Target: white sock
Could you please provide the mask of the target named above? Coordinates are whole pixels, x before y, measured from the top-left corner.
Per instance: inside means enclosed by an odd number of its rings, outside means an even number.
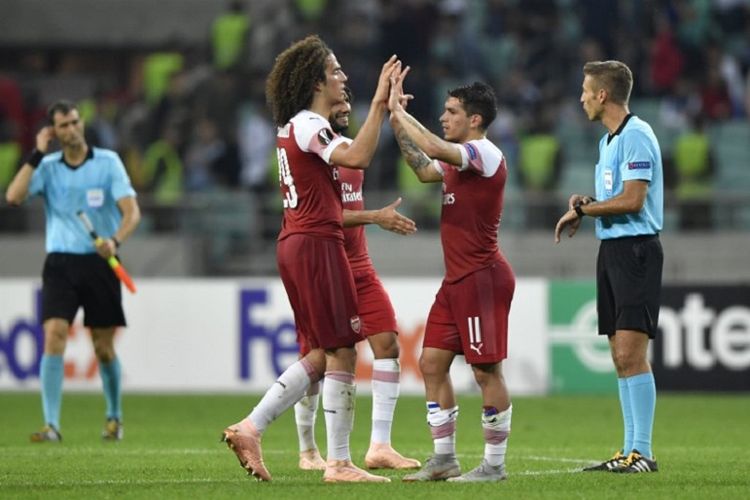
[[[456,422],[459,412],[458,406],[447,409],[441,409],[437,402],[427,401],[427,419],[431,432],[433,438],[435,454],[446,454],[455,455],[456,451],[455,446],[455,438]]]
[[[485,445],[484,458],[490,465],[494,466],[503,465],[506,452],[508,438],[511,428],[512,405],[504,411],[494,415],[488,416],[483,413],[482,418],[482,424],[485,440]]]
[[[373,406],[372,411],[372,421],[371,442],[390,444],[391,430],[395,408],[399,395],[399,389],[400,367],[398,359],[390,358],[388,359],[376,359],[373,364],[372,385]]]
[[[328,460],[351,460],[349,445],[350,436],[353,426],[356,387],[354,383],[354,375],[349,372],[326,372],[323,389],[322,400],[326,425]]]
[[[286,369],[270,388],[266,392],[261,400],[248,416],[257,430],[261,433],[282,413],[301,399],[311,384],[311,379],[306,366],[310,364],[303,359],[296,362]]]
[[[295,419],[299,441],[299,448],[300,452],[314,449],[317,449],[314,433],[319,398],[320,382],[311,384],[306,394],[294,405]]]

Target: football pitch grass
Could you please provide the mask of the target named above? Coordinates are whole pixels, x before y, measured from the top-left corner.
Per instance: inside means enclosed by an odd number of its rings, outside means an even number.
[[[0,498],[222,498],[307,499],[490,498],[579,498],[602,499],[747,498],[750,490],[750,397],[726,395],[659,395],[655,428],[655,450],[659,473],[630,475],[578,472],[582,466],[607,458],[621,442],[621,420],[618,400],[612,396],[561,396],[538,398],[515,398],[507,461],[508,480],[498,484],[404,483],[399,480],[406,472],[385,471],[391,484],[323,484],[320,472],[297,470],[297,440],[292,411],[285,413],[265,433],[263,443],[265,461],[274,478],[272,483],[259,483],[244,473],[233,453],[219,439],[223,428],[243,417],[259,398],[255,396],[214,395],[124,395],[125,439],[119,443],[102,442],[103,400],[100,394],[65,394],[62,415],[63,443],[30,444],[28,435],[40,427],[40,400],[35,393],[0,392]],[[399,399],[393,433],[393,446],[406,455],[425,460],[433,447],[425,422],[424,399],[412,396]],[[457,451],[464,471],[480,463],[484,441],[479,423],[480,401],[477,396],[461,397],[457,436]],[[370,426],[370,397],[360,396],[357,405],[352,447],[354,462],[362,465],[368,442]],[[325,447],[324,418],[319,414],[316,434],[319,446]]]

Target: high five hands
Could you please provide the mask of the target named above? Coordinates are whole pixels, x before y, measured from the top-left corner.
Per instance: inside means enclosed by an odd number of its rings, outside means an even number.
[[[393,113],[399,110],[405,110],[408,104],[408,101],[414,98],[414,96],[410,94],[404,94],[403,87],[403,81],[410,70],[410,66],[406,66],[402,71],[400,65],[390,74],[390,92],[388,100],[388,109]]]

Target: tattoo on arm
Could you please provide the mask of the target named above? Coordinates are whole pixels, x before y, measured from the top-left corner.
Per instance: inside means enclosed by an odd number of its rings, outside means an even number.
[[[396,138],[400,148],[409,166],[416,172],[426,167],[430,164],[430,160],[416,145],[408,136],[405,131],[402,129],[396,133]]]
[[[425,135],[429,134],[429,131],[417,120],[412,116],[410,114],[406,113],[405,115],[405,119],[412,125],[416,128],[417,128],[419,132]]]

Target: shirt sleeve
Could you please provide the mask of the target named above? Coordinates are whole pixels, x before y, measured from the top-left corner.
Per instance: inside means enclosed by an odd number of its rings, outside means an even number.
[[[330,127],[329,123],[321,118],[314,118],[302,121],[295,125],[294,132],[297,144],[303,152],[310,152],[316,154],[327,163],[330,164],[330,158],[333,152],[336,148],[348,139],[340,136],[336,137]]]
[[[436,171],[442,176],[445,176],[445,173],[446,169],[451,168],[457,168],[456,166],[443,162],[439,160],[433,160],[432,162]]]
[[[31,178],[28,191],[29,196],[33,196],[41,194],[45,188],[46,165],[43,161],[35,170]]]
[[[623,160],[619,167],[621,175],[622,181],[637,180],[651,181],[656,158],[651,146],[651,142],[645,134],[639,131],[633,131],[623,138]]]
[[[483,177],[492,177],[498,169],[502,163],[503,156],[499,149],[493,146],[486,140],[476,140],[465,143],[455,145],[461,153],[462,159],[462,166],[456,167],[461,171],[469,171],[474,173]]]
[[[112,182],[110,188],[111,195],[115,201],[128,196],[135,197],[136,193],[133,187],[122,162],[119,156],[115,154],[112,163]]]

